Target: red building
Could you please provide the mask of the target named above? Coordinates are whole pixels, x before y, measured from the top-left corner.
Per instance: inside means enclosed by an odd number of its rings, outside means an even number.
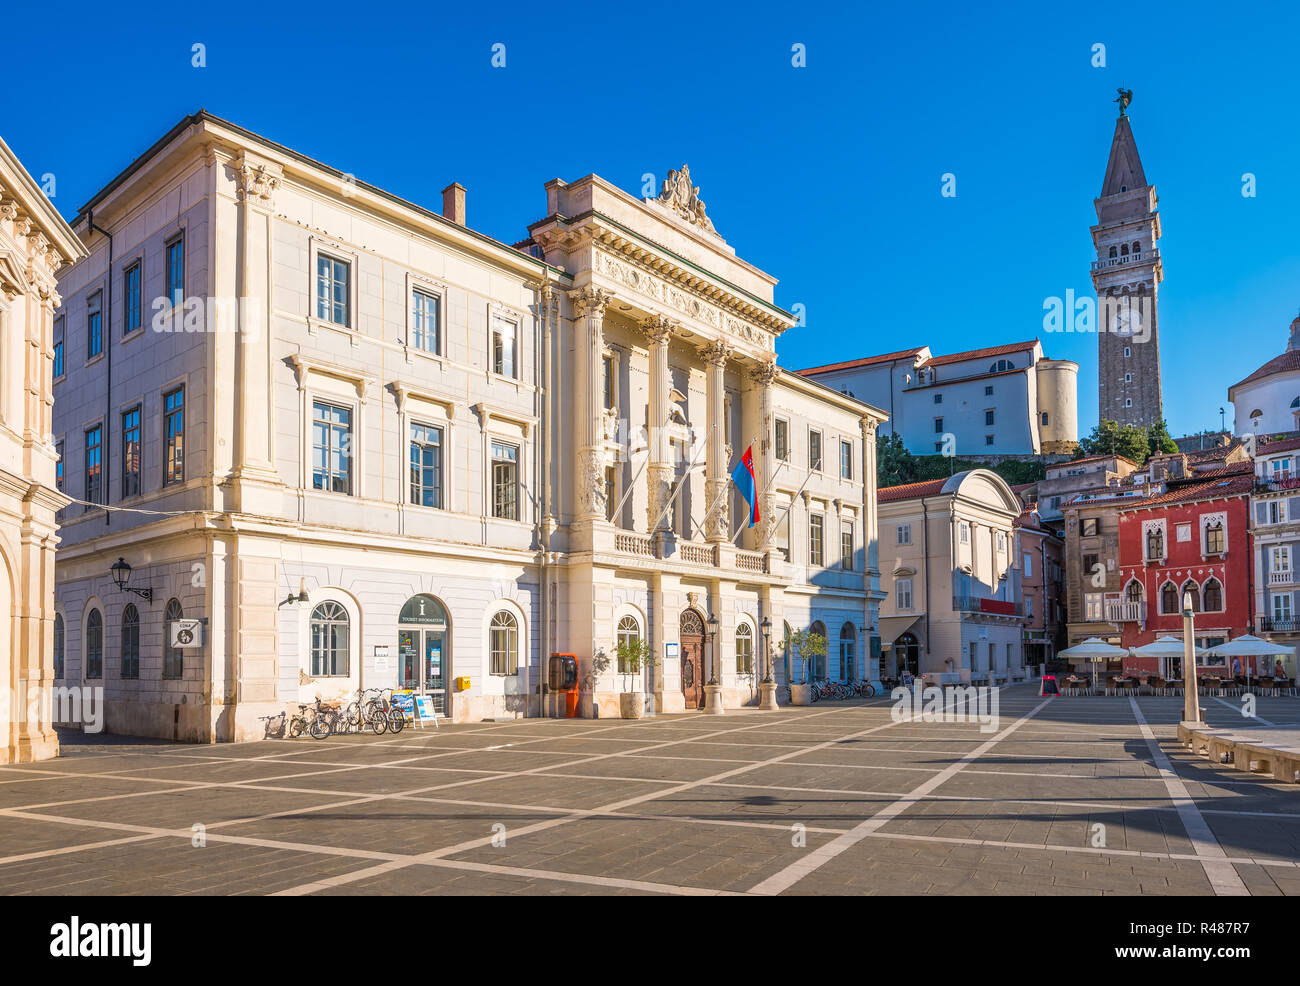
[[[1159,635],[1182,637],[1182,595],[1190,592],[1197,615],[1195,623],[1198,648],[1220,643],[1251,631],[1252,573],[1248,507],[1254,478],[1250,465],[1225,467],[1185,482],[1169,483],[1165,490],[1124,508],[1119,512],[1119,547],[1120,593],[1106,600],[1107,618],[1122,625],[1121,646],[1134,647],[1152,642]],[[1168,675],[1179,671],[1154,658],[1128,658],[1123,661],[1124,669]],[[1201,674],[1224,664],[1222,658],[1202,658]]]

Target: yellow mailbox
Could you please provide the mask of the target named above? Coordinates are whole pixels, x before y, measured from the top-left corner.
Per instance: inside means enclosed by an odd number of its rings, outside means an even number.
[[[465,691],[470,689],[471,685],[471,679],[468,675],[454,678],[454,683],[456,691]]]

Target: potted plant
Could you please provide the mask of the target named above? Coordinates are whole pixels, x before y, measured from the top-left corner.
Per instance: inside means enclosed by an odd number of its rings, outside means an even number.
[[[791,633],[788,645],[795,660],[803,665],[803,681],[799,683],[790,682],[791,705],[809,705],[811,701],[811,689],[807,675],[809,659],[820,656],[825,657],[827,653],[827,640],[824,635],[804,630],[796,630]]]
[[[615,647],[618,672],[624,676],[625,691],[620,693],[620,715],[626,719],[638,719],[643,717],[645,704],[643,685],[643,669],[653,665],[650,645],[643,637],[625,637]]]

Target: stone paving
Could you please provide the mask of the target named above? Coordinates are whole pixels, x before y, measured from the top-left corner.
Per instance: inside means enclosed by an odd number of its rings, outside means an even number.
[[[532,720],[407,730],[398,736],[346,736],[205,747],[64,734],[64,756],[54,762],[0,767],[0,892],[11,894],[960,894],[967,895],[1300,894],[1300,789],[1190,757],[1175,741],[1182,699],[1096,697],[1040,699],[1030,685],[1002,690],[998,729],[984,733],[977,723],[894,721],[888,700],[818,704],[810,708],[659,717],[642,721]],[[1255,721],[1243,720],[1235,702],[1208,700],[1204,711],[1212,725],[1300,729],[1300,699],[1260,699]]]

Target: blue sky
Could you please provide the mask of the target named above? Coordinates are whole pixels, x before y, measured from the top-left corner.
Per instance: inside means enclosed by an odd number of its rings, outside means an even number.
[[[925,344],[940,353],[1040,336],[1048,355],[1080,362],[1080,430],[1096,423],[1096,336],[1043,333],[1043,299],[1090,291],[1091,226],[1114,124],[1116,86],[1136,91],[1130,117],[1148,177],[1158,188],[1164,229],[1160,324],[1166,414],[1174,434],[1217,426],[1228,386],[1283,349],[1300,301],[1300,79],[1295,67],[1300,15],[1295,4],[1077,4],[1050,10],[1041,4],[892,4],[844,13],[760,0],[724,12],[693,4],[564,5],[502,3],[440,7],[319,1],[240,8],[134,4],[129,18],[113,5],[62,3],[53,22],[48,9],[26,4],[6,15],[12,37],[26,37],[31,61],[0,90],[0,133],[35,175],[56,175],[56,205],[67,216],[186,113],[201,107],[409,199],[438,209],[441,189],[454,179],[467,186],[469,224],[510,243],[545,211],[544,181],[596,173],[630,191],[687,160],[719,232],[748,260],[780,278],[778,304],[805,306],[807,326],[789,331],[778,346],[783,364],[798,367]],[[956,175],[956,197],[940,197],[942,174]],[[1242,197],[1242,174],[1256,175],[1257,197]],[[194,43],[206,45],[206,68],[190,65]],[[807,67],[790,65],[795,43],[806,45]],[[490,65],[495,43],[506,45],[506,67]],[[1095,43],[1106,44],[1106,67],[1091,66]]]

